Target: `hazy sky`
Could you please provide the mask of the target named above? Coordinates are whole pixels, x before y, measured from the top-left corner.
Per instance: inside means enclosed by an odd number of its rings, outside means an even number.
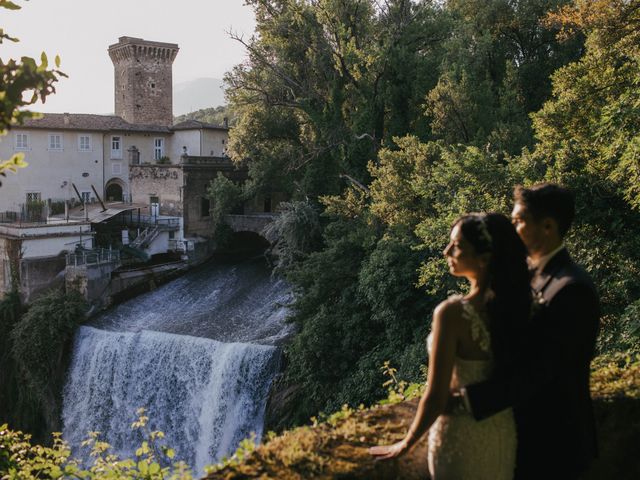
[[[180,50],[173,65],[174,84],[203,77],[222,78],[225,72],[244,59],[245,53],[239,42],[229,39],[228,30],[244,34],[246,39],[252,35],[255,23],[252,9],[244,5],[242,0],[13,0],[23,8],[16,11],[0,10],[0,26],[9,34],[20,39],[19,43],[6,42],[0,45],[0,57],[4,60],[25,55],[38,58],[44,50],[52,62],[57,53],[61,58],[61,68],[70,78],[59,81],[55,95],[48,98],[45,105],[37,105],[33,110],[48,112],[92,113],[103,114],[113,112],[113,66],[107,52],[108,46],[118,42],[119,37],[126,36],[179,44]]]

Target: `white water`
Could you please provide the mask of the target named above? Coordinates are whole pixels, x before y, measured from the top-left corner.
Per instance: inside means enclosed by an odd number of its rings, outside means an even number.
[[[166,443],[176,451],[176,459],[185,460],[198,474],[206,466],[233,452],[240,441],[254,432],[259,440],[262,433],[265,407],[273,377],[278,369],[280,351],[275,345],[291,331],[283,321],[290,293],[283,282],[272,280],[262,266],[250,263],[231,266],[213,266],[188,275],[157,290],[119,306],[78,331],[75,339],[74,352],[64,392],[63,413],[63,435],[78,456],[88,458],[80,445],[90,431],[97,431],[119,456],[133,458],[142,439],[139,432],[131,429],[138,408],[144,407],[149,417],[149,429],[166,433]]]

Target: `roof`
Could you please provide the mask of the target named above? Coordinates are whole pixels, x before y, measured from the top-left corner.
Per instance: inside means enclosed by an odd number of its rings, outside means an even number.
[[[37,119],[26,119],[23,124],[19,126],[14,126],[17,128],[26,128],[56,130],[112,131],[150,132],[161,133],[171,133],[169,126],[132,124],[118,116],[112,115],[80,114],[61,113],[48,113]]]
[[[228,131],[230,129],[225,126],[208,123],[203,122],[195,120],[187,120],[174,125],[170,128],[173,130],[180,130],[203,129],[207,129]]]
[[[114,208],[109,208],[104,211],[97,211],[89,212],[89,221],[92,223],[100,223],[113,217],[114,216],[124,212],[137,209],[135,208],[137,207],[127,206],[126,207]]]
[[[135,210],[141,206],[137,204],[126,204],[122,202],[108,202],[106,205],[107,209],[103,211],[101,203],[88,203],[84,205],[79,205],[73,208],[69,209],[68,214],[70,219],[75,220],[84,220],[85,218],[92,223],[99,223],[126,211]],[[61,214],[55,217],[63,217]],[[87,211],[83,210],[86,206]]]

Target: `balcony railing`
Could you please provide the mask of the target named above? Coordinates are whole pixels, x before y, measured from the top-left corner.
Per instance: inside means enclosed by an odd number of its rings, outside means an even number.
[[[120,251],[108,249],[93,249],[91,250],[79,250],[66,255],[66,265],[72,267],[103,264],[108,263],[120,263]]]
[[[158,218],[157,216],[147,215],[140,215],[139,217],[137,216],[133,217],[133,223],[138,224],[141,226],[153,227],[157,227],[178,228],[180,223],[179,217],[163,218]]]

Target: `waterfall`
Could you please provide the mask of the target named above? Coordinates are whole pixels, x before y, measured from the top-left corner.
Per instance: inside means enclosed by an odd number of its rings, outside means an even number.
[[[81,327],[76,334],[72,359],[64,391],[63,410],[63,435],[80,459],[89,457],[80,445],[91,430],[101,432],[101,436],[121,458],[133,458],[142,439],[140,432],[130,428],[138,409],[144,407],[149,417],[148,429],[164,431],[167,443],[176,453],[176,459],[183,460],[201,474],[205,465],[213,463],[235,451],[240,441],[254,432],[259,439],[262,433],[265,407],[272,380],[279,367],[280,351],[276,345],[292,331],[283,321],[290,292],[283,282],[271,279],[264,267],[251,262],[240,265],[210,267],[187,275],[155,291],[121,305],[86,326]]]

